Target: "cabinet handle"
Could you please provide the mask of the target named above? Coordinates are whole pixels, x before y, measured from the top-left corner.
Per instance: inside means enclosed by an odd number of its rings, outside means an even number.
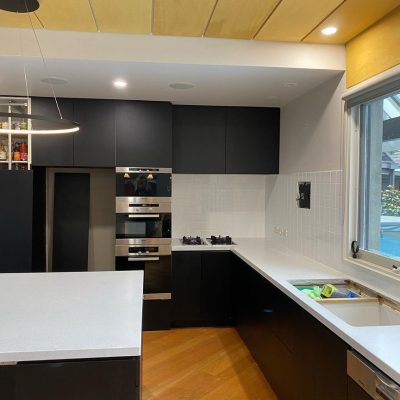
[[[271,308],[265,308],[264,310],[263,308],[263,313],[266,314],[273,314],[274,310]]]
[[[132,262],[147,261],[159,261],[159,257],[144,257],[130,258],[129,256],[128,261],[128,262]]]
[[[158,214],[130,214],[129,213],[128,218],[132,219],[137,218],[158,218],[161,216]]]

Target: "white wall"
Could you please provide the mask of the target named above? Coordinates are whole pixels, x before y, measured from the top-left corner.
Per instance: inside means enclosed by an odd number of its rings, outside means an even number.
[[[319,86],[285,106],[281,111],[280,175],[266,177],[266,236],[272,238],[305,255],[337,268],[341,263],[341,257],[343,222],[343,168],[342,163],[343,125],[343,103],[341,97],[345,89],[344,75],[341,75]],[[296,201],[300,181],[311,181],[311,209],[298,209]],[[284,231],[284,236],[278,233]]]
[[[342,169],[341,157],[342,151],[342,118],[343,106],[341,97],[345,89],[345,80],[343,74],[326,82],[293,101],[281,109],[280,173],[284,174],[300,172],[325,171]]]
[[[172,210],[173,215],[172,228],[172,237],[180,237],[187,235],[207,237],[211,235],[229,235],[233,237],[265,237],[265,175],[189,175],[173,174]]]

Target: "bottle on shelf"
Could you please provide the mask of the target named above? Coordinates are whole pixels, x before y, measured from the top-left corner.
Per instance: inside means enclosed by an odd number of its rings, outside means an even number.
[[[0,161],[7,161],[8,159],[8,140],[3,139],[5,140],[0,140]]]
[[[13,161],[21,161],[21,159],[20,144],[17,142],[14,143],[13,154]]]
[[[22,142],[20,145],[20,160],[23,161],[27,161],[28,157],[28,144],[26,142]]]

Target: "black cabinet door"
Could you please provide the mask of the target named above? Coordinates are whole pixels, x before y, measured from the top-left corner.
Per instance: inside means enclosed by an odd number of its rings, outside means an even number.
[[[201,252],[173,252],[172,259],[172,317],[173,325],[178,326],[184,326],[199,325],[201,320]]]
[[[33,202],[33,171],[0,171],[0,187],[4,188],[1,193],[0,200],[0,272],[31,272],[32,268],[32,224]]]
[[[16,373],[14,365],[0,365],[0,387],[1,399],[8,400],[16,400]]]
[[[223,251],[216,251],[212,252],[202,252],[201,257],[201,275],[201,313],[202,319],[206,325],[226,325],[232,323],[231,277],[231,253]]]
[[[275,174],[279,172],[279,137],[280,109],[274,108],[228,107],[227,112],[226,139],[226,173],[233,174]]]
[[[159,102],[126,101],[117,103],[116,116],[116,162],[117,166],[126,167],[164,167],[168,168],[172,167],[172,112],[170,103]]]
[[[74,166],[89,167],[115,167],[115,101],[109,100],[78,99],[74,101],[74,118],[81,126],[80,131],[74,134]]]
[[[68,167],[73,166],[73,142],[74,138],[73,134],[62,134],[58,135],[32,135],[32,164],[35,166],[57,166]],[[54,98],[37,98],[31,99],[31,110],[32,114],[55,118],[60,117]],[[74,111],[73,100],[69,99],[57,99],[60,110],[63,118],[73,120],[74,118]],[[55,127],[47,122],[32,120],[32,127],[36,129]]]
[[[360,387],[352,378],[348,377],[348,400],[375,400],[371,396]]]
[[[225,107],[193,106],[173,106],[173,172],[178,173],[212,173],[225,174]]]
[[[36,362],[21,363],[16,366],[16,400],[51,400],[55,399],[62,400],[107,400],[111,399],[120,400],[139,400],[139,375],[140,367],[139,358],[127,358],[125,359],[81,360],[74,361]]]

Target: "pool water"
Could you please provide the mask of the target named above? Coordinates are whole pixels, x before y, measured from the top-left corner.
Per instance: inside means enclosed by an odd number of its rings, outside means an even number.
[[[384,237],[381,237],[380,246],[380,251],[390,256],[400,258],[400,240],[396,238],[386,236],[382,236]]]

